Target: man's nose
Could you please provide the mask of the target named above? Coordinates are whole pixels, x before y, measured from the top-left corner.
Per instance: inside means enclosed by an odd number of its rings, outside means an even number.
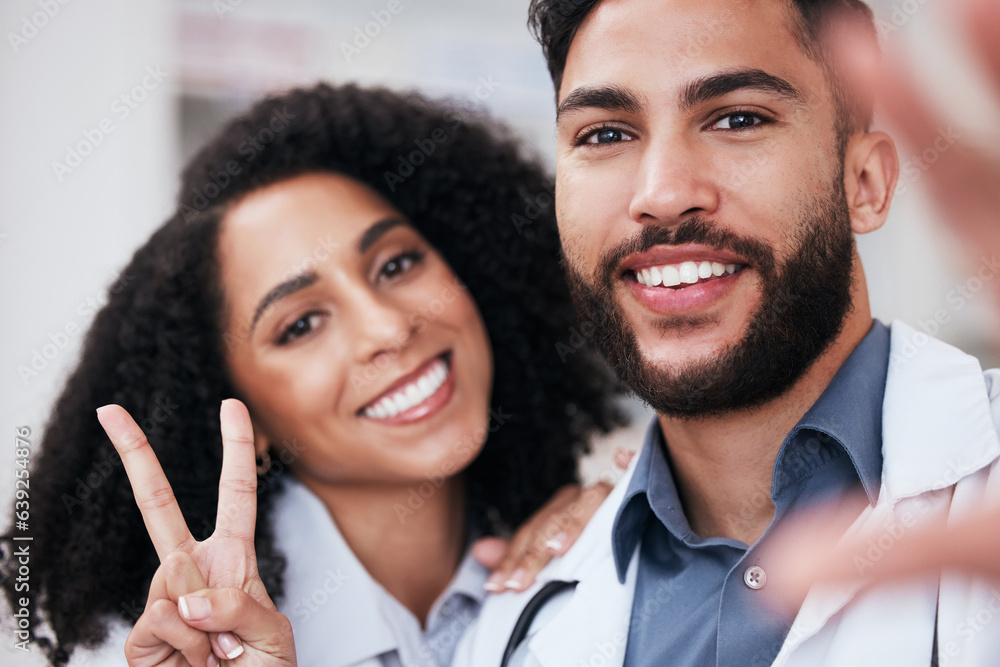
[[[633,180],[633,191],[629,206],[629,214],[632,220],[642,224],[676,225],[693,216],[714,214],[719,204],[719,190],[712,181],[703,159],[699,159],[695,148],[683,139],[652,141],[642,156]]]

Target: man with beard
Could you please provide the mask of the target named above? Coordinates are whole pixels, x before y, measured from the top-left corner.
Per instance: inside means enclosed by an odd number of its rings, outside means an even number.
[[[623,381],[657,412],[637,461],[573,549],[524,593],[491,600],[459,654],[471,663],[550,665],[881,665],[996,664],[1000,635],[980,617],[1000,610],[1000,592],[946,575],[904,589],[860,591],[860,585],[809,592],[793,623],[773,613],[761,596],[782,579],[765,547],[773,530],[794,512],[830,499],[850,504],[843,529],[880,531],[858,573],[862,574],[917,522],[954,519],[998,489],[1000,445],[993,414],[1000,416],[1000,376],[983,372],[975,360],[902,324],[874,323],[854,236],[880,228],[887,216],[900,167],[891,137],[870,130],[872,102],[843,83],[825,30],[834,19],[861,23],[876,42],[871,12],[857,0],[533,0],[530,21],[542,44],[557,91],[557,213],[567,272],[582,319],[597,330],[594,341]]]

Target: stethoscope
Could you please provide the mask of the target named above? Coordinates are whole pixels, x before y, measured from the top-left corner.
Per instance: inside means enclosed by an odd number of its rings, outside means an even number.
[[[554,581],[548,582],[540,588],[523,609],[513,629],[501,661],[500,667],[508,667],[510,661],[516,650],[526,638],[533,622],[540,611],[552,598],[565,591],[573,589],[577,586],[578,581]]]

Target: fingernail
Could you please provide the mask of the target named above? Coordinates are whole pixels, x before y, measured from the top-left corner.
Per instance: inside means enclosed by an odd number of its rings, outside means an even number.
[[[495,572],[489,577],[484,585],[485,590],[492,592],[501,592],[504,588],[504,574],[501,572]]]
[[[568,538],[567,533],[561,532],[556,535],[545,542],[545,546],[552,552],[557,553],[562,550]]]
[[[211,614],[211,605],[208,599],[195,596],[181,596],[178,601],[178,607],[181,614],[184,619],[194,621],[205,619]]]
[[[527,575],[526,571],[522,568],[517,568],[503,584],[507,587],[516,590],[521,590],[524,586],[524,582]]]
[[[225,632],[218,635],[218,642],[220,647],[226,655],[228,659],[233,660],[244,652],[244,648],[239,640],[236,636],[229,632]]]
[[[219,663],[217,658],[212,654],[210,653],[206,662],[207,667],[219,667]]]

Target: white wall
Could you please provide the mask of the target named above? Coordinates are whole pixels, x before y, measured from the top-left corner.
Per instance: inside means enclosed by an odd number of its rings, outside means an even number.
[[[162,0],[106,0],[70,3],[6,0],[0,6],[0,91],[0,312],[2,316],[2,362],[0,366],[0,493],[5,523],[14,484],[14,428],[28,425],[33,443],[37,443],[50,405],[74,362],[83,332],[90,320],[88,302],[97,300],[136,246],[168,212],[176,170],[173,109],[170,4]],[[67,148],[97,137],[102,122],[107,133],[70,173],[55,174],[52,163],[66,161]],[[136,90],[133,109],[113,104],[142,83],[148,66],[167,73],[166,80],[145,79],[151,90]],[[27,664],[25,654],[11,650],[12,639],[5,632],[0,643],[0,663]],[[27,35],[26,44],[10,35]]]

